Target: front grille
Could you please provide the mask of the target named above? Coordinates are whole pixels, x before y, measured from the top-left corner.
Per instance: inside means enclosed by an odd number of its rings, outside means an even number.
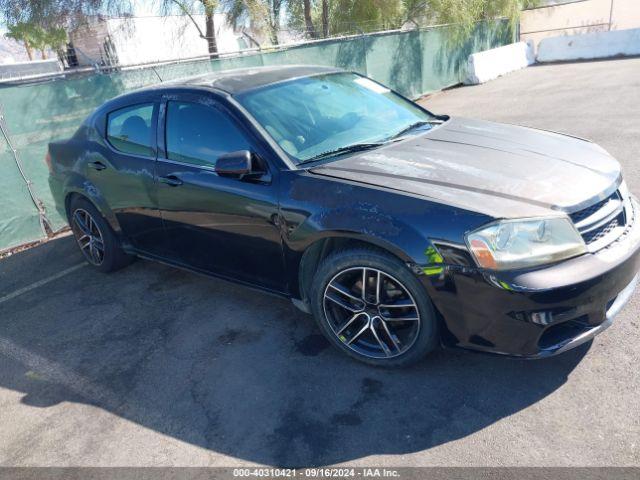
[[[582,234],[584,240],[587,245],[594,243],[603,238],[607,235],[614,231],[615,228],[624,224],[623,214],[621,213],[618,217],[607,223],[601,227],[586,233]]]
[[[628,213],[625,208],[625,200],[619,189],[610,196],[586,208],[570,214],[571,219],[583,238],[588,247],[593,251],[605,247],[617,239],[623,233],[628,222]]]
[[[620,199],[620,195],[618,191],[615,191],[612,195],[582,210],[570,214],[570,217],[575,224],[576,224],[594,214],[604,206],[611,200]]]

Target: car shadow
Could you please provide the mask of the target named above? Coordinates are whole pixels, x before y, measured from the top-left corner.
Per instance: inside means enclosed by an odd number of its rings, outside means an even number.
[[[589,349],[588,345],[554,358],[538,361],[527,361],[454,350],[438,350],[416,366],[405,370],[376,369],[357,363],[331,348],[319,333],[311,318],[297,311],[287,300],[150,262],[139,261],[119,272],[106,276],[84,267],[0,304],[0,387],[22,392],[22,404],[45,409],[60,402],[80,402],[93,405],[145,427],[206,449],[247,461],[280,466],[313,466],[328,465],[380,454],[406,454],[425,450],[470,435],[538,402],[561,386]],[[59,271],[82,261],[69,237],[0,261],[0,272],[12,272],[13,278],[32,278],[44,258],[59,264]]]

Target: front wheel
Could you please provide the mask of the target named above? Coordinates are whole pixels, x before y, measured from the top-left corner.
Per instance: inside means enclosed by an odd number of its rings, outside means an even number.
[[[339,349],[350,356],[366,363],[379,366],[400,367],[415,363],[438,345],[437,321],[433,307],[423,287],[413,273],[398,259],[377,250],[355,249],[342,251],[331,255],[323,261],[313,280],[311,298],[313,313],[324,335]]]

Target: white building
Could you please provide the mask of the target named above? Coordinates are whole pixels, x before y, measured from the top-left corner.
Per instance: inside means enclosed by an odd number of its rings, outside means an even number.
[[[189,58],[208,55],[207,41],[200,37],[200,33],[189,17],[180,15],[129,17],[91,17],[86,25],[80,27],[70,34],[71,43],[74,48],[78,66],[91,65],[117,65],[124,66]],[[236,31],[226,23],[226,15],[216,13],[214,17],[215,34],[219,53],[235,52],[248,48],[250,42],[242,32]],[[193,15],[193,19],[198,23],[202,32],[206,32],[204,15]]]

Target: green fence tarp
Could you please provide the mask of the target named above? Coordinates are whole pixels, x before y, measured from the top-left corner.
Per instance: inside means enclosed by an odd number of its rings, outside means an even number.
[[[29,194],[27,186],[15,162],[13,154],[3,136],[0,133],[0,192],[2,192],[2,199],[0,211],[0,248],[7,248],[29,242],[43,237],[43,232],[40,225],[40,218],[39,213]]]
[[[69,137],[92,110],[107,100],[130,90],[164,81],[226,69],[257,66],[296,64],[312,64],[334,66],[362,73],[412,98],[462,82],[465,75],[468,54],[510,43],[514,38],[507,22],[500,21],[479,25],[465,43],[453,42],[447,27],[411,31],[373,34],[343,39],[322,41],[274,51],[243,55],[231,58],[184,63],[106,74],[95,74],[51,81],[44,83],[0,88],[0,100],[10,141],[18,152],[24,176],[31,182],[34,194],[44,207],[47,221],[54,231],[63,227],[67,221],[57,213],[48,184],[48,170],[44,161],[49,142]],[[0,134],[0,188],[2,203],[0,211],[0,250],[45,237],[38,211],[17,166],[15,158],[4,137]]]

